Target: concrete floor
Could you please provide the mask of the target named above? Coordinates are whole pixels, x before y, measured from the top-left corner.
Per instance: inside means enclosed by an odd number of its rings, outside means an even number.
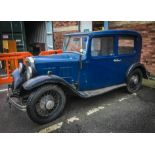
[[[65,132],[69,133],[76,132],[99,132],[103,133],[116,132],[134,133],[155,132],[155,89],[146,87],[144,87],[136,94],[131,94],[133,95],[127,93],[125,88],[121,88],[102,95],[87,99],[82,99],[77,97],[73,97],[68,99],[66,107],[64,111],[60,117],[56,120],[48,124],[44,125],[39,125],[34,123],[28,118],[27,114],[22,112],[18,110],[13,107],[10,110],[8,105],[5,101],[6,97],[6,92],[0,92],[0,132],[4,133],[5,132],[38,132]]]

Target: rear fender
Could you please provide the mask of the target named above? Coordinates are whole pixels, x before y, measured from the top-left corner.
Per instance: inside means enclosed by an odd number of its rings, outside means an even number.
[[[144,65],[140,63],[136,63],[132,65],[131,65],[128,70],[126,74],[126,79],[132,71],[138,68],[142,71],[143,77],[143,78],[148,79],[149,77],[149,73],[146,69]]]

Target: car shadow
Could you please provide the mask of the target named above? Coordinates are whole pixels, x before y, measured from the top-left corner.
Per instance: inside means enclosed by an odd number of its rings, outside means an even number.
[[[40,130],[58,122],[62,122],[73,116],[78,116],[79,118],[83,118],[81,124],[77,123],[73,123],[69,125],[65,122],[60,130],[59,129],[55,132],[113,132],[120,133],[118,132],[129,133],[144,133],[155,132],[155,89],[150,89],[152,88],[145,87],[135,94],[131,94],[131,95],[127,92],[125,87],[109,92],[101,95],[86,99],[84,99],[74,96],[69,97],[64,111],[60,117],[56,120],[46,125],[40,126]],[[105,106],[104,113],[95,113],[97,114],[90,117],[86,117],[86,112],[91,109],[101,106]],[[104,127],[96,125],[96,129],[94,130],[89,128],[91,125],[90,123],[88,128],[86,124],[84,127],[82,123],[87,124],[87,121],[90,122],[102,124]],[[120,98],[125,98],[130,97],[126,101],[120,102],[119,101]],[[108,106],[110,102],[111,106]]]
[[[112,97],[113,99],[121,97],[125,95],[128,95],[128,92],[127,92],[125,87],[121,87],[123,88],[118,88],[117,90],[113,90],[109,92],[88,98],[87,99],[81,98],[77,96],[71,96],[67,97],[66,105],[64,110],[60,117],[59,117],[54,121],[44,125],[39,126],[39,130],[40,130],[58,122],[58,121],[60,122],[65,120],[72,116],[81,114],[81,115],[85,114],[88,109],[91,109],[102,105],[107,106],[111,101]]]

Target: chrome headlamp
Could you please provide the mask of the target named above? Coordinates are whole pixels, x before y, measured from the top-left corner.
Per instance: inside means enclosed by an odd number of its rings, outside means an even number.
[[[28,81],[32,76],[32,70],[31,66],[28,66],[26,72],[26,77]]]
[[[23,63],[19,63],[19,69],[18,67],[19,71],[20,74],[24,72],[24,67]]]
[[[32,64],[34,64],[34,59],[32,57],[28,57],[27,60],[28,61]]]
[[[34,66],[34,59],[32,57],[28,57],[26,60],[26,79],[28,80],[32,78],[35,67]]]

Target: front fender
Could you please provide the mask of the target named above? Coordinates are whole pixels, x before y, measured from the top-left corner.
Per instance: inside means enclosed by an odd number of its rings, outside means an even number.
[[[75,87],[70,84],[60,77],[55,75],[41,75],[43,76],[38,76],[31,79],[27,81],[23,84],[23,89],[27,91],[31,91],[36,88],[46,84],[54,84],[61,85],[61,86],[66,88],[72,92],[72,93],[76,95],[81,96],[79,92],[77,91]]]

